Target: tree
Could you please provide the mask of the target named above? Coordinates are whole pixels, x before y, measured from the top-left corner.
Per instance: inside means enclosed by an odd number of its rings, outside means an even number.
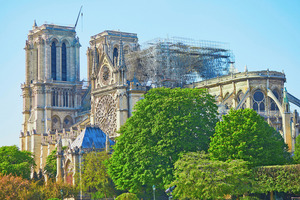
[[[299,134],[296,138],[295,149],[293,158],[294,162],[295,163],[300,164],[300,139]]]
[[[132,193],[124,193],[120,195],[115,199],[118,200],[139,200],[139,198],[137,197],[138,196]]]
[[[134,113],[120,129],[121,136],[117,138],[117,144],[113,147],[114,152],[111,158],[108,171],[117,187],[117,189],[126,190],[135,193],[141,192],[145,187],[152,190],[152,185],[155,185],[157,189],[162,189],[173,180],[173,165],[178,160],[180,152],[199,151],[203,150],[207,151],[210,138],[214,132],[214,128],[217,121],[217,107],[214,102],[214,98],[205,90],[201,89],[183,89],[177,88],[173,89],[165,88],[154,88],[144,95],[144,99],[137,102]]]
[[[55,180],[57,172],[57,148],[56,148],[47,156],[46,160],[46,164],[44,168],[44,171],[45,169],[47,176],[48,174],[49,179],[54,180]],[[63,146],[62,149],[62,150],[66,150],[67,148],[67,146]]]
[[[0,147],[0,173],[5,174],[3,175],[11,174],[15,176],[20,176],[24,178],[29,179],[30,177],[31,168],[35,166],[35,163],[33,157],[31,153],[27,151],[20,151],[17,146],[2,146],[4,147]]]
[[[111,179],[107,173],[107,169],[105,163],[108,159],[110,156],[107,152],[103,151],[99,152],[91,152],[84,155],[83,164],[82,162],[81,179],[81,184],[77,185],[82,187],[83,191],[88,191],[93,192],[102,193],[105,197],[106,198],[115,194],[115,189],[114,185]]]
[[[0,173],[0,199],[14,200],[25,199],[30,199],[27,191],[30,189],[30,183],[28,180],[24,179],[21,177],[17,177],[10,175],[12,174],[6,175],[1,175]]]
[[[270,192],[271,199],[273,200],[274,198],[274,191],[279,192],[291,193],[298,194],[300,193],[300,184],[298,180],[300,179],[300,165],[282,165],[278,166],[270,166],[258,167],[254,169],[255,179],[256,183],[256,187],[254,188],[254,192],[259,193],[266,193]]]
[[[57,148],[56,148],[47,156],[46,160],[46,164],[44,168],[46,174],[48,175],[49,179],[55,180],[54,179],[56,178],[57,168]]]
[[[190,152],[183,155],[175,164],[175,179],[171,185],[172,186],[176,185],[177,186],[174,191],[174,195],[176,199],[195,199],[193,200],[202,199],[223,199],[227,195],[241,195],[247,192],[251,191],[251,186],[253,183],[252,172],[249,170],[246,162],[242,160],[235,160],[227,162],[213,160],[209,160],[209,156],[207,154],[196,152]]]
[[[212,155],[212,159],[216,159],[222,161],[240,159],[248,161],[251,166],[260,166],[281,164],[285,164],[290,157],[287,151],[287,147],[281,135],[273,128],[268,125],[261,116],[251,109],[242,109],[238,110],[231,110],[228,114],[223,116],[223,121],[218,122],[216,126],[216,131],[211,140],[209,151]]]

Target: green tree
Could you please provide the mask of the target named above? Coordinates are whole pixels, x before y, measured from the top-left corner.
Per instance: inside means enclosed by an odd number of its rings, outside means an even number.
[[[223,199],[227,195],[241,195],[247,192],[251,191],[251,186],[253,183],[252,172],[249,170],[246,162],[242,160],[235,160],[227,162],[213,160],[209,160],[209,156],[207,154],[196,152],[190,152],[183,155],[175,164],[175,180],[170,186],[177,186],[174,191],[175,198],[182,199]]]
[[[81,186],[83,191],[87,192],[91,192],[96,194],[102,193],[105,197],[106,198],[112,196],[116,193],[114,184],[113,183],[111,179],[107,173],[107,169],[105,163],[108,159],[110,156],[107,152],[103,151],[99,152],[92,152],[85,154],[84,155],[83,164],[82,162],[81,179],[81,184],[77,184],[79,188]]]
[[[54,180],[56,178],[57,168],[57,150],[56,148],[47,156],[46,160],[46,164],[44,168],[45,172],[48,176],[49,179]]]
[[[48,176],[52,181],[55,180],[57,171],[57,148],[56,148],[47,156],[46,160],[46,164],[44,168],[45,171]],[[67,148],[67,146],[63,146],[62,149],[62,150],[66,150]]]
[[[0,147],[0,173],[7,175],[7,174],[11,174],[14,176],[20,176],[24,178],[29,179],[30,177],[31,168],[35,166],[35,163],[33,157],[31,153],[27,151],[20,151],[17,146],[2,146],[4,147]]]
[[[211,154],[213,159],[224,161],[229,160],[241,159],[249,162],[251,166],[261,166],[281,164],[286,164],[290,156],[287,151],[287,147],[281,135],[273,128],[269,126],[265,120],[252,109],[241,109],[239,110],[231,110],[228,114],[223,116],[223,121],[218,122],[215,129],[216,129],[215,133],[211,140],[209,151]]]
[[[120,195],[115,199],[118,200],[139,200],[139,199],[136,194],[130,193],[124,193]]]
[[[252,189],[254,192],[259,193],[270,193],[270,199],[274,200],[274,192],[282,192],[287,193],[300,194],[300,184],[298,180],[300,179],[300,166],[299,164],[297,165],[286,165],[268,166],[258,167],[254,169],[255,178],[256,184],[255,183],[256,187]]]
[[[299,134],[296,138],[295,149],[294,155],[293,157],[294,163],[299,164],[300,164],[300,139]]]
[[[207,151],[210,138],[214,132],[214,128],[217,121],[217,107],[213,98],[206,90],[200,89],[183,89],[177,88],[173,89],[165,88],[154,88],[144,95],[144,99],[137,102],[134,113],[120,129],[121,136],[117,138],[117,144],[113,147],[114,151],[111,159],[108,171],[116,185],[118,189],[127,190],[134,193],[138,193],[147,188],[152,190],[152,185],[156,185],[157,189],[162,189],[173,180],[173,165],[178,160],[180,152],[199,151],[203,150]]]

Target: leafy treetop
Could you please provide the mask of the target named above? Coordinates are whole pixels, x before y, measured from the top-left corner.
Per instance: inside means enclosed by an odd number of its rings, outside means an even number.
[[[251,170],[249,170],[246,162],[242,160],[236,160],[228,162],[214,160],[210,160],[208,155],[202,152],[190,152],[183,155],[175,164],[175,179],[171,185],[172,186],[176,185],[177,186],[174,191],[174,195],[176,199],[223,199],[227,195],[242,195],[250,190],[253,183],[252,174]]]
[[[289,160],[289,154],[287,151],[287,147],[282,137],[274,128],[270,127],[266,121],[252,109],[241,109],[239,110],[231,110],[228,114],[223,116],[223,121],[218,122],[215,129],[216,129],[214,136],[212,137],[209,149],[213,159],[221,160],[222,161],[240,159],[248,161],[251,166],[260,166],[284,164]]]
[[[31,153],[27,151],[20,151],[17,146],[13,145],[15,146],[4,146],[0,147],[0,173],[7,175],[7,174],[11,174],[14,176],[20,176],[24,178],[29,179],[30,177],[31,168],[35,166],[35,163],[33,157]]]
[[[180,152],[199,151],[203,150],[207,151],[210,138],[214,132],[214,128],[217,121],[217,107],[213,98],[206,90],[200,89],[183,89],[177,88],[173,89],[165,88],[156,88],[150,90],[144,97],[144,99],[137,102],[133,116],[129,118],[120,130],[121,135],[117,140],[117,144],[113,147],[114,151],[111,159],[108,171],[116,185],[118,189],[127,190],[134,193],[139,192],[148,185],[147,189],[152,190],[152,185],[156,185],[158,189],[163,189],[166,184],[170,183],[173,179],[173,165],[178,159]]]

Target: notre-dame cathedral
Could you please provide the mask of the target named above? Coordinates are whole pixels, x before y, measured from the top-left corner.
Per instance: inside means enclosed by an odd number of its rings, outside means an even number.
[[[209,93],[215,97],[219,110],[220,115],[225,114],[232,108],[236,109],[251,108],[255,110],[267,120],[269,124],[280,132],[288,145],[291,153],[294,149],[295,139],[300,133],[300,122],[299,113],[290,111],[290,102],[300,107],[300,100],[288,93],[284,86],[286,79],[285,73],[267,70],[250,72],[246,69],[242,72],[230,71],[230,73],[221,74],[197,81],[185,81],[181,80],[175,83],[174,78],[191,77],[183,75],[178,76],[181,72],[174,70],[179,61],[174,56],[161,70],[154,70],[155,62],[142,62],[142,57],[128,59],[132,54],[141,52],[137,34],[117,31],[104,31],[91,37],[90,46],[87,50],[88,70],[87,84],[80,80],[80,69],[79,54],[80,44],[74,27],[45,24],[39,26],[35,23],[29,32],[25,47],[26,57],[25,65],[26,69],[25,80],[21,87],[23,99],[23,118],[22,131],[20,137],[20,149],[33,152],[36,164],[35,171],[43,170],[47,157],[57,146],[58,152],[58,167],[57,180],[63,180],[70,183],[74,183],[74,175],[78,166],[79,158],[83,153],[93,149],[106,149],[114,143],[114,138],[118,136],[118,130],[132,114],[135,105],[151,87],[158,87],[165,86],[174,87],[207,88]],[[188,62],[198,63],[199,55],[189,58]],[[143,56],[153,57],[150,51],[144,51]],[[162,60],[156,63],[162,63],[168,54],[164,54]],[[132,67],[136,62],[136,66],[144,66],[144,68]],[[66,150],[62,151],[62,146],[67,146]],[[182,50],[187,48],[180,43]],[[179,52],[178,45],[174,51]],[[163,54],[161,50],[155,54]],[[188,63],[185,59],[183,63]]]

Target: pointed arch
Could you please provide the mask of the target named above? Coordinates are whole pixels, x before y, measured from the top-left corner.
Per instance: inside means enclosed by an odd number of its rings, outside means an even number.
[[[73,185],[73,178],[74,170],[74,166],[70,159],[67,159],[65,166],[65,173],[64,171],[65,176],[65,180],[67,184]]]
[[[52,124],[52,129],[53,131],[57,130],[61,130],[61,120],[59,116],[56,115],[52,116],[52,120],[51,118]]]
[[[117,65],[118,61],[118,46],[114,46],[113,51],[113,64],[114,66]]]
[[[68,129],[72,126],[73,122],[73,121],[72,117],[68,115],[68,116],[65,117],[63,123],[63,127],[64,129]]]

